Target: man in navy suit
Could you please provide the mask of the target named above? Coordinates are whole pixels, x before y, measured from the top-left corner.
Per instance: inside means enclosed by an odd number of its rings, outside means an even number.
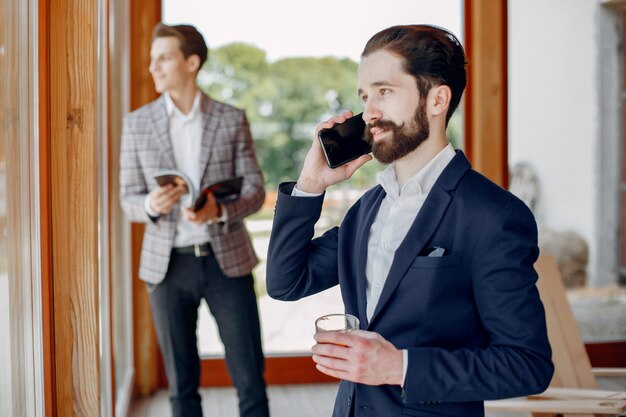
[[[372,157],[367,154],[338,168],[329,169],[317,140],[312,143],[297,183],[285,183],[280,186],[268,256],[267,281],[269,295],[282,300],[296,300],[340,284],[346,312],[359,317],[362,330],[346,333],[318,333],[312,352],[318,371],[341,379],[333,416],[452,416],[465,417],[484,416],[483,401],[542,392],[549,384],[553,371],[543,308],[535,284],[537,277],[533,265],[538,255],[536,223],[530,211],[520,200],[476,172],[461,151],[455,151],[446,139],[446,125],[460,101],[466,82],[464,50],[454,35],[443,29],[425,25],[393,26],[376,34],[364,48],[358,74],[358,93],[364,104],[365,136],[372,143],[374,157],[388,165],[378,176],[379,184],[364,194],[347,213],[341,224],[313,240],[314,226],[319,217],[326,188],[349,177]],[[351,116],[349,112],[318,125],[318,129],[329,128]]]

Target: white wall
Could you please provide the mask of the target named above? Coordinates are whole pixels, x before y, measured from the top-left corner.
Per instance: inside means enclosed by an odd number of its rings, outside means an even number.
[[[598,133],[599,105],[597,98],[598,45],[597,41],[596,14],[599,8],[597,0],[509,0],[509,103],[509,161],[511,166],[519,162],[527,162],[536,170],[540,185],[540,195],[535,213],[540,228],[545,227],[557,230],[572,230],[578,232],[590,245],[591,265],[595,256],[594,183],[594,155],[599,143]]]

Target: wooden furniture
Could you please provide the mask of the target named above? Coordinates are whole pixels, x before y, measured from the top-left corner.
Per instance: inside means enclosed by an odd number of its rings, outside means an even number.
[[[486,409],[492,411],[511,411],[532,413],[533,417],[582,416],[617,416],[626,411],[626,392],[598,391],[594,374],[566,296],[566,292],[554,258],[542,255],[535,265],[539,278],[537,284],[546,312],[548,334],[552,348],[555,372],[549,388],[542,394],[521,398],[485,402]],[[613,370],[615,375],[624,375],[623,370]]]

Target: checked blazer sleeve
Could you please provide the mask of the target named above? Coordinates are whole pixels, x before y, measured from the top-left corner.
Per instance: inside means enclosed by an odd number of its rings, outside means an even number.
[[[120,189],[120,198],[122,207],[128,219],[132,222],[137,222],[146,223],[152,220],[144,208],[145,199],[149,191],[138,153],[135,138],[136,136],[149,135],[149,130],[147,126],[149,122],[142,114],[133,113],[126,116],[124,119],[121,144],[120,161],[120,173],[119,177]]]
[[[231,202],[225,203],[224,206],[228,214],[227,223],[240,222],[246,217],[254,213],[260,209],[264,201],[265,195],[263,178],[254,152],[253,143],[247,118],[243,112],[237,112],[238,119],[235,123],[232,146],[234,169],[234,175],[244,177],[241,194],[239,198]]]

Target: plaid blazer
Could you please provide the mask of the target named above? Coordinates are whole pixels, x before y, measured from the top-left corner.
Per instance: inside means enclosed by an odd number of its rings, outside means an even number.
[[[244,111],[213,100],[203,94],[200,105],[203,121],[203,134],[199,156],[201,165],[204,169],[200,185],[201,189],[217,181],[240,175],[244,177],[241,195],[236,201],[224,203],[228,218],[226,224],[217,223],[208,226],[213,251],[222,270],[228,277],[239,277],[249,274],[258,261],[243,221],[245,217],[259,210],[265,198],[263,178],[256,159],[248,123]],[[174,239],[176,223],[181,213],[177,206],[168,214],[153,220],[145,211],[144,204],[147,194],[158,186],[153,176],[156,171],[176,168],[169,132],[169,123],[164,96],[127,115],[124,120],[120,158],[120,197],[122,208],[131,222],[140,222],[146,224],[141,255],[139,276],[144,281],[155,284],[163,280],[167,271]]]

